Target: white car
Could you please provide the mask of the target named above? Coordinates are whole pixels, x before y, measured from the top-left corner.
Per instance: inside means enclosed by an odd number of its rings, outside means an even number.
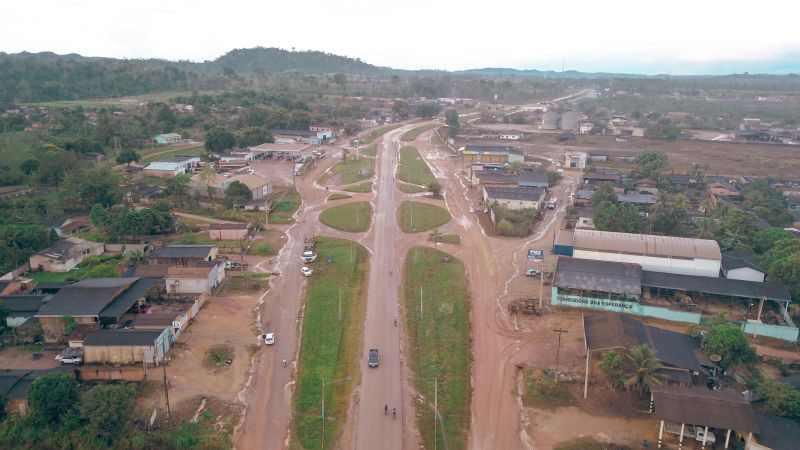
[[[530,268],[526,270],[525,275],[529,277],[534,277],[540,275],[540,271],[536,269]]]
[[[75,364],[77,365],[82,363],[82,357],[80,356],[62,356],[60,359],[60,363],[63,364]]]
[[[301,269],[300,268],[301,272],[304,276],[309,277],[313,274],[313,269],[312,269],[308,267],[304,266]]]
[[[266,345],[273,345],[275,342],[275,333],[271,332],[270,332],[263,335],[263,340]]]
[[[315,261],[317,257],[317,256],[314,252],[310,250],[307,250],[302,253],[301,258],[302,259],[304,263],[311,263]]]

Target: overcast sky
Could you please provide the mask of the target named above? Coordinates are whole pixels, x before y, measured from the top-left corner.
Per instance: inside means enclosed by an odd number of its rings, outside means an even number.
[[[258,46],[318,50],[354,57],[373,64],[405,69],[427,68],[453,70],[483,67],[505,67],[561,70],[562,62],[567,70],[682,74],[748,72],[755,73],[800,73],[800,32],[797,24],[800,1],[680,0],[617,0],[610,2],[574,0],[493,0],[480,2],[467,0],[250,0],[27,0],[3,4],[3,25],[0,29],[0,52],[46,51],[108,57],[212,60],[232,49]]]

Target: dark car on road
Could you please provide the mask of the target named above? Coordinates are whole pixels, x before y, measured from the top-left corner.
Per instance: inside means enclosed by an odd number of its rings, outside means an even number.
[[[374,368],[378,367],[379,363],[379,354],[378,349],[370,349],[369,351],[368,362],[368,366],[372,368]]]

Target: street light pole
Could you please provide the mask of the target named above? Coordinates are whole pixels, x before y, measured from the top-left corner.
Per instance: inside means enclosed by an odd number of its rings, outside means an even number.
[[[433,381],[414,376],[413,375],[408,377],[409,380],[417,379],[417,380],[434,384],[434,412],[433,416],[434,422],[434,450],[437,450],[438,446],[438,421],[439,417],[438,406],[438,377],[434,377]]]
[[[322,408],[321,415],[322,423],[321,448],[324,449],[325,437],[325,385],[327,384],[329,385],[337,382],[346,381],[350,381],[352,378],[349,376],[344,378],[331,381],[326,383],[324,379],[322,381],[322,400],[321,404]]]
[[[423,289],[421,285],[420,287],[420,320],[424,320],[423,300]]]

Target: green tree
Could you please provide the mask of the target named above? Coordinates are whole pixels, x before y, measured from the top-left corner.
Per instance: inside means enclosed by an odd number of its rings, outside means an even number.
[[[213,192],[212,185],[217,176],[217,172],[210,166],[206,166],[203,170],[198,176],[201,183],[206,187],[207,193],[209,200],[212,196]]]
[[[121,384],[119,385],[98,385],[89,390],[79,401],[78,410],[81,418],[88,423],[86,427],[103,445],[109,446],[129,428],[131,413],[133,409],[135,390],[131,384]]]
[[[721,323],[717,320],[710,328],[702,343],[702,349],[709,355],[713,354],[720,355],[722,359],[719,364],[726,368],[735,366],[739,364],[750,365],[754,364],[756,360],[756,354],[755,350],[748,342],[742,330],[738,324],[731,323],[727,322]]]
[[[440,108],[437,104],[433,103],[418,103],[415,107],[416,115],[425,119],[429,119],[439,114]]]
[[[441,197],[442,193],[442,187],[439,183],[434,181],[428,184],[428,190],[432,196],[437,198]]]
[[[455,109],[449,109],[445,111],[445,122],[449,127],[449,136],[455,138],[460,130],[460,124],[458,111]]]
[[[122,165],[120,164],[125,164],[129,167],[131,162],[138,162],[141,158],[139,154],[135,150],[131,149],[127,149],[120,152],[120,153],[116,158],[116,163]]]
[[[709,169],[708,164],[702,164],[692,163],[689,173],[690,177],[694,181],[699,184],[705,184],[705,177]]]
[[[766,271],[769,280],[786,284],[790,288],[792,295],[795,300],[800,300],[800,240],[790,237],[778,241],[764,254],[760,261],[762,266]]]
[[[657,385],[661,384],[661,378],[657,372],[662,366],[655,353],[648,345],[644,344],[630,349],[627,360],[627,376],[623,386],[635,388],[639,391],[640,396],[643,396],[649,385]]]
[[[392,111],[403,119],[407,118],[410,112],[410,106],[404,101],[399,100],[395,100],[392,106]]]
[[[640,213],[636,207],[628,203],[623,203],[615,204],[607,201],[597,206],[593,220],[594,224],[597,229],[603,231],[612,231],[632,233],[640,233],[645,229],[646,220]]]
[[[20,164],[20,170],[27,175],[30,175],[38,170],[41,162],[37,159],[27,159]]]
[[[95,203],[92,208],[90,214],[90,219],[92,223],[95,227],[102,228],[108,227],[111,223],[111,217],[107,209],[102,205],[98,203]]]
[[[122,197],[122,191],[120,187],[121,178],[120,174],[109,167],[105,166],[99,166],[97,167],[74,171],[69,174],[62,187],[64,195],[76,194],[85,206],[100,204],[104,207],[110,207],[118,203]]]
[[[622,377],[625,369],[625,358],[620,354],[612,350],[607,352],[606,352],[599,366],[601,370],[605,373],[610,383],[612,388],[616,389],[622,385],[623,381]]]
[[[507,165],[504,169],[507,174],[512,175],[519,175],[524,173],[526,169],[524,163],[519,161],[515,161]]]
[[[166,182],[165,193],[175,199],[180,207],[183,205],[185,199],[188,199],[190,190],[191,178],[189,174],[179,174],[174,177],[167,179]]]
[[[713,219],[705,217],[697,221],[693,235],[697,238],[704,239],[713,239],[716,233],[717,226]]]
[[[205,137],[204,148],[209,152],[213,152],[218,153],[226,149],[234,147],[236,143],[236,139],[233,133],[232,133],[227,129],[223,127],[215,127],[208,131]]]
[[[658,180],[663,177],[664,174],[668,173],[669,165],[669,161],[667,156],[663,151],[657,150],[649,150],[638,154],[635,160],[643,176],[654,180]]]
[[[770,378],[765,378],[756,387],[755,391],[763,396],[765,409],[774,414],[796,420],[800,420],[800,391],[791,387],[790,385],[782,383]]]
[[[753,237],[753,250],[758,254],[763,254],[772,248],[780,241],[786,239],[792,239],[793,235],[789,232],[781,228],[773,228],[775,227],[757,231]]]
[[[591,201],[594,207],[597,208],[602,204],[608,202],[613,204],[617,202],[617,195],[614,190],[614,185],[609,182],[603,182],[598,185],[595,189],[594,193],[592,194]]]
[[[668,235],[675,235],[680,234],[680,230],[684,222],[688,216],[688,211],[681,206],[675,197],[672,197],[664,191],[659,191],[654,205],[650,213],[650,218],[653,230]],[[681,201],[682,205],[685,202]]]
[[[742,191],[743,200],[743,204],[746,210],[751,211],[756,215],[770,223],[771,225],[781,227],[788,226],[793,222],[793,217],[785,207],[784,202],[783,194],[770,186],[769,180],[763,179],[759,179],[745,186]]]
[[[252,191],[244,184],[238,181],[233,181],[225,191],[225,203],[230,207],[237,204],[240,205],[252,199]]]
[[[756,217],[753,213],[737,210],[733,210],[723,215],[715,234],[715,238],[719,243],[722,250],[724,251],[733,249],[752,252],[753,238],[757,231],[756,222]]]
[[[37,156],[39,163],[36,178],[39,183],[49,186],[57,186],[66,178],[67,174],[78,167],[78,161],[76,156],[72,153],[52,145],[45,145]]]
[[[662,118],[657,123],[653,124],[645,129],[644,135],[650,138],[668,140],[672,141],[680,137],[681,131],[679,127],[666,118]]]
[[[28,397],[32,417],[45,423],[51,425],[59,424],[61,420],[74,406],[78,399],[77,387],[78,383],[70,376],[63,374],[48,374],[34,380],[28,392]]]
[[[273,143],[275,138],[268,132],[266,128],[260,127],[249,127],[239,130],[236,134],[236,142],[239,147],[249,147],[259,145],[265,143]]]
[[[119,272],[114,264],[98,264],[85,272],[82,278],[86,279],[97,278],[112,278],[119,277]]]

